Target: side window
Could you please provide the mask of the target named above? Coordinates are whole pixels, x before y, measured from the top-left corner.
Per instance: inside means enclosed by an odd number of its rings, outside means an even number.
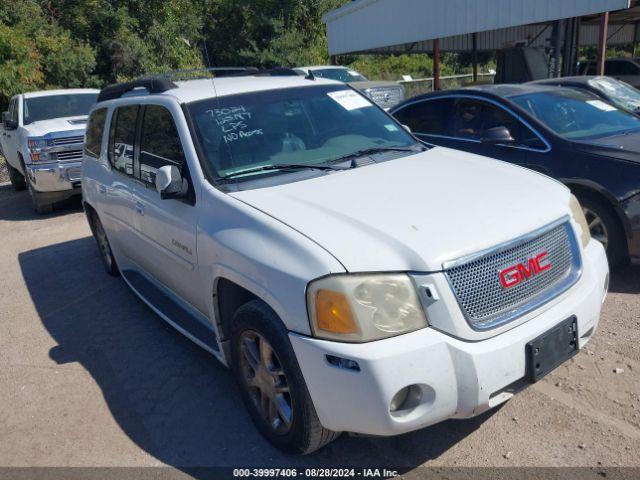
[[[637,75],[639,74],[638,70],[639,70],[638,66],[633,62],[629,61],[622,61],[624,62],[620,62],[621,66],[621,75]]]
[[[86,131],[85,150],[86,154],[97,158],[101,155],[101,151],[104,127],[107,109],[103,108],[93,111],[90,115]]]
[[[492,104],[483,103],[483,119],[482,130],[483,132],[491,128],[500,127],[506,127],[516,141],[516,146],[526,147],[534,149],[544,149],[545,145],[535,133],[518,119],[502,108]]]
[[[20,98],[16,97],[11,102],[9,111],[11,120],[17,123],[19,119],[19,108],[18,110],[19,103],[19,99]]]
[[[591,62],[587,64],[586,75],[596,75],[597,73],[596,63],[595,62]]]
[[[472,99],[458,99],[455,104],[452,133],[453,137],[472,140],[480,140],[483,129],[482,108],[484,103],[480,101]]]
[[[624,67],[624,62],[614,60],[610,61],[605,61],[605,74],[611,76],[624,75],[625,68]]]
[[[413,132],[418,134],[445,135],[450,135],[450,117],[453,100],[449,98],[443,99],[426,100],[412,104],[393,114],[399,122],[410,127]]]
[[[154,105],[149,105],[145,108],[141,132],[139,161],[140,167],[140,179],[147,184],[155,185],[155,176],[158,169],[167,165],[175,165],[181,172],[185,159],[183,150],[180,140],[172,115],[165,107]]]
[[[129,176],[133,176],[134,142],[135,144],[136,125],[139,107],[139,105],[116,108],[112,122],[111,122],[109,158],[112,165],[115,169]]]

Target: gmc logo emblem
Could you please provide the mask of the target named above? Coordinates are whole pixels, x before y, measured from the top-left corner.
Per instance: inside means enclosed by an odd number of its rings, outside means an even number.
[[[500,272],[500,280],[503,288],[511,288],[531,278],[551,269],[552,266],[547,257],[549,252],[545,251],[523,263],[511,266],[505,269]]]

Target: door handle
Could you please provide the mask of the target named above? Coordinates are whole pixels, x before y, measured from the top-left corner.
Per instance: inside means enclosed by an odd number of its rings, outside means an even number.
[[[99,185],[99,193],[105,195],[106,193],[106,186],[104,185]]]
[[[141,215],[144,215],[144,206],[142,203],[138,202],[136,202],[135,207],[137,213]]]

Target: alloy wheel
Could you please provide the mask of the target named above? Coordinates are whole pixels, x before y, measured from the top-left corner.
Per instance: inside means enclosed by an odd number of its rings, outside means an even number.
[[[257,332],[249,330],[242,333],[240,340],[240,363],[244,382],[256,407],[262,418],[277,434],[284,435],[288,433],[292,427],[293,411],[289,385],[288,381],[278,357],[267,340]]]
[[[600,242],[604,245],[605,249],[608,247],[609,235],[607,228],[605,224],[602,220],[600,216],[593,211],[587,208],[582,208],[587,221],[590,231],[592,237]]]

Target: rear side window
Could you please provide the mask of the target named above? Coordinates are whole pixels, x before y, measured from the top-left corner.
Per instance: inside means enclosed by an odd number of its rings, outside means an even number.
[[[99,157],[101,153],[102,141],[107,108],[102,108],[92,112],[89,118],[86,134],[85,149],[86,154],[93,157]]]
[[[181,172],[185,159],[183,150],[177,130],[171,112],[164,107],[156,105],[149,105],[145,108],[141,132],[139,161],[140,167],[140,180],[154,186],[156,173],[159,168],[168,165],[176,166]]]
[[[139,109],[139,105],[119,107],[115,109],[110,134],[110,145],[109,156],[110,162],[115,169],[126,175],[133,176],[134,148],[136,129],[136,125]]]
[[[410,127],[413,132],[419,134],[446,135],[450,134],[450,124],[453,101],[452,99],[440,99],[438,100],[428,100],[411,104],[394,114],[399,122]]]

